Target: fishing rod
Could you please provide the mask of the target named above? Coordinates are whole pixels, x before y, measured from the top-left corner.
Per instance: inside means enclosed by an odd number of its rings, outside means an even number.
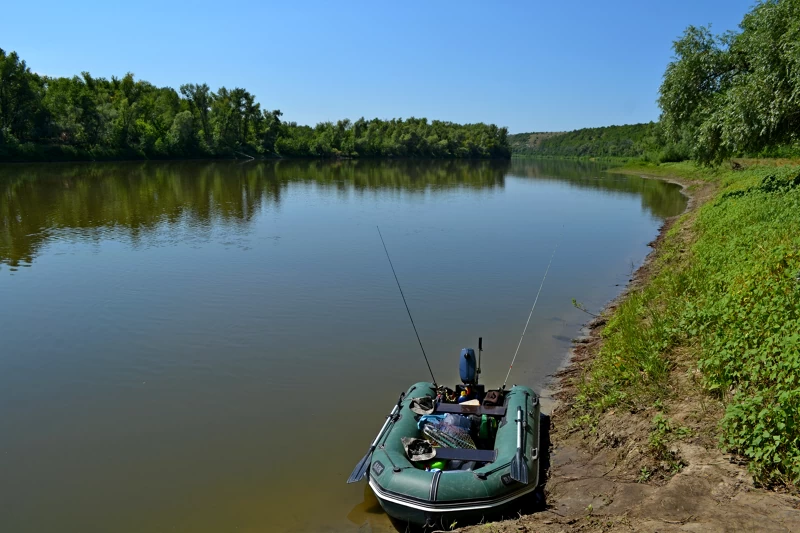
[[[555,254],[560,244],[561,236],[560,236],[553,251],[549,262],[536,296],[524,329],[511,363],[509,370],[502,386],[502,390],[505,390],[506,385],[523,340],[532,316],[534,310],[538,301],[539,296],[541,292],[550,267]]]
[[[399,290],[407,311],[408,315],[417,338],[424,357],[433,381],[434,387],[437,387],[437,383],[433,374],[431,367],[415,325],[400,284],[387,249],[385,242],[380,231],[379,226],[376,226],[382,243],[388,259]]]

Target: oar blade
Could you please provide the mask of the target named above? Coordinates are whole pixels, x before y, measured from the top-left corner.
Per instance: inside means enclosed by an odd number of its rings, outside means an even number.
[[[369,465],[369,461],[371,457],[371,450],[357,464],[349,477],[347,481],[348,484],[359,482],[365,476],[367,469]]]
[[[369,448],[369,449],[366,455],[358,462],[350,476],[347,481],[348,484],[357,482],[364,478],[370,462],[372,454],[375,449],[374,445]]]
[[[529,484],[528,468],[522,453],[519,449],[511,463],[510,474],[512,479],[523,484]]]
[[[387,418],[383,426],[366,454],[357,464],[347,481],[348,484],[358,482],[365,476],[371,460],[372,454],[376,448],[378,442],[384,434],[388,427],[398,419],[395,417],[400,408],[402,400],[405,396],[405,393],[401,393],[397,403],[390,414]]]

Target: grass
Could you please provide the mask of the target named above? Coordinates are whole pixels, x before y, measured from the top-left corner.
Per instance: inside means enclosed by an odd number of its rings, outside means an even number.
[[[691,429],[677,424],[673,421],[659,413],[654,418],[652,424],[652,430],[648,438],[648,443],[652,453],[655,458],[665,463],[670,471],[675,472],[679,471],[684,465],[673,453],[669,446],[674,442],[685,438],[691,435]]]
[[[663,176],[678,176],[698,182],[717,183],[716,195],[693,213],[683,216],[666,234],[652,269],[653,274],[646,286],[632,291],[614,312],[604,330],[604,344],[580,387],[579,406],[587,413],[599,413],[619,405],[636,411],[666,401],[672,393],[670,382],[677,352],[691,354],[691,365],[700,370],[703,392],[720,400],[726,408],[717,428],[721,447],[746,457],[757,481],[766,484],[800,485],[800,166],[790,160],[782,164],[757,164],[743,170],[698,167],[691,163],[652,165],[636,163],[627,167],[629,171],[641,170]],[[663,452],[667,437],[677,434],[673,424],[663,419],[654,422],[651,446]]]

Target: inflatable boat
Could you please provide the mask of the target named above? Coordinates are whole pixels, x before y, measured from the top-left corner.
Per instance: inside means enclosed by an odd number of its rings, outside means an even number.
[[[529,506],[531,498],[541,494],[540,473],[540,407],[538,395],[530,388],[523,386],[487,391],[478,382],[478,371],[473,349],[464,349],[461,353],[460,369],[462,383],[453,390],[427,382],[416,383],[401,395],[378,435],[348,481],[355,482],[365,477],[386,513],[399,522],[445,529],[455,522],[462,524],[500,516],[516,516],[518,511]]]

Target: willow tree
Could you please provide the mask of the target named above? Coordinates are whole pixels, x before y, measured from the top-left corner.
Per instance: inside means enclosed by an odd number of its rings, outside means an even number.
[[[740,25],[740,31],[714,36],[708,27],[689,27],[673,46],[675,57],[666,69],[659,99],[665,131],[672,142],[688,139],[694,150],[693,156],[703,163],[716,163],[735,155],[758,152],[770,147],[796,143],[800,134],[800,0],[762,0],[746,15]]]

